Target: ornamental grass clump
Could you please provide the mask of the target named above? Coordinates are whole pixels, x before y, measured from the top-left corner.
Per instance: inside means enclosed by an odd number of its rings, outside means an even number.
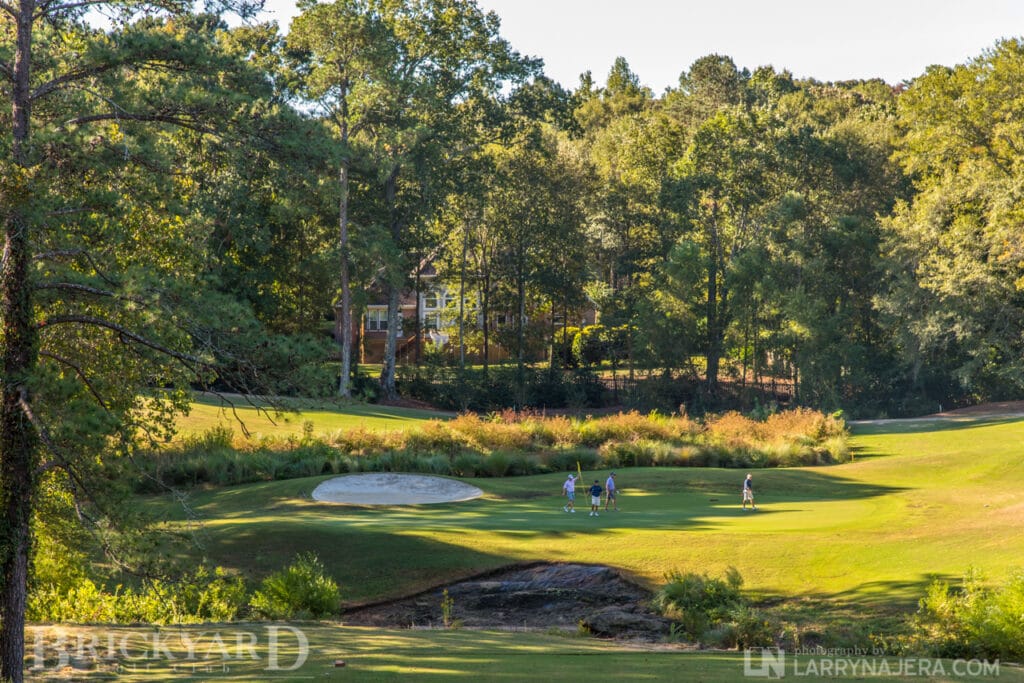
[[[451,428],[447,423],[432,420],[417,428],[409,430],[405,436],[404,449],[414,453],[441,453],[449,455],[453,455],[465,449],[469,443],[468,439],[461,433]]]
[[[624,442],[639,439],[649,439],[673,442],[678,442],[690,433],[690,423],[687,417],[672,418],[655,413],[644,415],[634,411],[609,416],[577,421],[578,444],[593,447],[612,441]]]
[[[481,450],[490,450],[501,449],[508,450],[517,449],[526,450],[532,447],[532,434],[516,421],[511,421],[502,414],[492,414],[489,419],[485,419],[474,413],[464,413],[448,423],[450,428],[461,435],[467,443]]]
[[[395,448],[404,443],[405,437],[401,431],[388,431],[372,430],[361,426],[350,429],[333,432],[327,439],[330,444],[347,454],[356,455],[364,455],[378,453]]]

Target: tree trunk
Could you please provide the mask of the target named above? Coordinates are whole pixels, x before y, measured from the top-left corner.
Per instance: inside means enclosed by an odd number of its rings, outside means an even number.
[[[387,400],[395,400],[398,396],[396,385],[396,368],[398,335],[401,329],[400,294],[401,284],[388,284],[388,326],[380,384],[383,396]],[[399,244],[401,227],[396,205],[397,193],[397,183],[400,167],[395,165],[385,182],[385,198],[390,218],[391,235],[395,245]],[[389,282],[400,281],[403,274],[389,273]]]
[[[517,279],[517,296],[518,300],[517,313],[517,378],[516,411],[520,410],[525,403],[525,322],[526,318],[525,305],[525,278],[521,269]]]
[[[710,243],[708,265],[707,300],[706,305],[707,327],[706,372],[706,390],[709,396],[715,396],[717,392],[720,352],[720,337],[718,309],[719,301],[718,287],[720,242],[719,238],[717,220],[713,206],[709,225],[710,229]]]
[[[481,296],[483,347],[482,369],[484,377],[488,375],[489,367],[490,333],[489,315],[490,313],[490,301],[489,297],[490,285],[490,278],[489,273],[484,277]]]
[[[423,312],[421,296],[421,273],[422,257],[418,253],[414,288],[415,300],[414,323],[414,362],[418,368],[421,364],[422,341],[423,327],[422,320]]]
[[[388,325],[380,383],[383,395],[386,400],[394,400],[398,398],[396,383],[396,362],[399,331],[402,325],[402,318],[400,314],[400,286],[390,285],[388,301]]]
[[[349,163],[347,158],[342,160],[339,176],[340,191],[339,224],[340,238],[339,242],[341,262],[341,340],[341,363],[339,385],[339,396],[345,398],[351,397],[351,365],[353,333],[352,327],[349,255],[349,230],[348,211],[349,189]]]
[[[465,373],[465,320],[464,315],[465,293],[466,267],[468,244],[468,220],[464,219],[463,226],[463,235],[462,250],[460,266],[459,291],[459,302],[458,306],[459,314],[459,363],[460,375]]]
[[[4,256],[0,270],[0,316],[3,344],[0,354],[0,487],[0,670],[0,679],[22,683],[24,662],[24,626],[31,537],[31,516],[37,476],[38,446],[37,435],[22,407],[22,402],[28,400],[27,385],[37,361],[36,331],[33,324],[33,304],[28,272],[30,253],[29,224],[24,206],[26,192],[17,192],[11,205],[3,207]],[[27,147],[30,135],[30,59],[34,0],[21,0],[18,12],[12,95],[12,150],[15,167],[20,171],[28,170]],[[24,183],[23,177],[13,182]]]

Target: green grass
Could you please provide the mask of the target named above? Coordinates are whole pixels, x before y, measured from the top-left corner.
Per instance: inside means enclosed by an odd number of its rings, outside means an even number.
[[[114,676],[122,683],[174,680],[233,681],[404,681],[411,679],[434,681],[542,681],[594,679],[618,681],[698,681],[706,683],[733,683],[744,679],[744,655],[732,652],[692,652],[664,646],[639,648],[557,634],[425,630],[388,630],[348,627],[338,624],[291,623],[307,642],[307,657],[296,670],[287,671],[300,662],[300,635],[288,630],[278,632],[277,670],[271,670],[268,624],[244,624],[167,627],[158,632],[151,628],[37,627],[28,633],[30,652],[38,631],[46,668],[27,680],[108,680]],[[850,681],[928,681],[981,680],[1024,681],[1021,668],[1002,664],[998,677],[934,677],[850,676]],[[62,637],[70,650],[84,650],[78,669],[58,668],[53,646]],[[801,681],[837,680],[833,677],[806,675],[808,671],[821,670],[823,658],[795,657]],[[900,659],[886,658],[890,670],[898,670]],[[787,673],[793,675],[794,657],[789,655]],[[945,660],[941,666],[952,673],[953,663]],[[153,656],[153,642],[160,643],[159,656]],[[881,667],[881,659],[871,657],[872,666]],[[108,649],[113,650],[114,658],[102,660]],[[90,646],[99,657],[91,658]]]
[[[347,404],[331,401],[294,400],[282,399],[276,407],[264,401],[250,401],[243,397],[230,395],[223,399],[214,395],[206,395],[193,402],[191,413],[178,419],[179,434],[199,434],[219,426],[229,426],[237,435],[247,431],[254,436],[285,437],[292,435],[302,435],[304,423],[311,422],[315,434],[327,434],[338,431],[361,428],[371,430],[401,430],[431,419],[447,419],[451,414],[433,411],[356,403]]]
[[[912,607],[932,577],[956,578],[973,565],[997,580],[1024,558],[1024,505],[1018,501],[1024,478],[1015,446],[1024,440],[1023,421],[996,421],[942,431],[927,423],[922,428],[858,429],[853,440],[858,460],[843,466],[755,471],[760,512],[743,512],[737,504],[742,471],[687,468],[619,469],[622,512],[593,517],[561,513],[560,485],[564,475],[558,473],[521,478],[472,480],[488,494],[483,499],[461,504],[385,508],[329,505],[310,500],[310,492],[324,477],[257,484],[192,494],[190,504],[205,522],[199,534],[208,559],[255,579],[286,564],[295,554],[309,550],[319,553],[351,604],[406,594],[450,579],[522,561],[584,561],[618,566],[653,588],[670,569],[716,573],[734,565],[747,580],[747,587],[759,595],[851,601],[868,606],[904,609]],[[173,519],[183,515],[174,504],[160,503],[163,513]]]
[[[473,480],[487,495],[469,503],[405,507],[366,507],[319,504],[308,496],[323,477],[265,483],[191,493],[189,505],[205,523],[193,533],[198,544],[190,559],[206,558],[255,580],[287,564],[299,552],[314,550],[339,583],[347,605],[408,594],[509,563],[538,560],[601,563],[619,567],[654,588],[671,569],[717,574],[730,565],[739,569],[753,595],[795,623],[853,623],[866,618],[875,630],[895,623],[915,607],[932,577],[955,579],[974,566],[996,581],[1024,562],[1024,505],[1019,495],[1024,483],[1018,444],[1024,442],[1024,420],[985,420],[949,424],[921,421],[855,426],[852,442],[856,461],[833,467],[754,471],[760,512],[739,510],[739,487],[744,471],[713,469],[618,469],[622,511],[593,518],[561,512],[561,473],[519,478]],[[691,653],[672,648],[634,651],[614,644],[553,634],[360,629],[331,624],[298,624],[310,637],[310,659],[297,675],[335,680],[394,680],[410,676],[433,680],[550,680],[595,674],[615,680],[742,681],[742,656],[734,653]],[[165,680],[170,672],[158,662],[147,671],[122,671],[121,681]],[[179,504],[151,497],[143,504],[175,521],[186,518]],[[255,661],[234,662],[235,680],[268,680]],[[1024,680],[1019,668],[1003,666],[1001,680]],[[216,671],[197,674],[207,681],[229,674]],[[334,659],[346,659],[345,669],[334,669]],[[605,472],[583,474],[603,479]],[[108,632],[97,626],[89,634]]]

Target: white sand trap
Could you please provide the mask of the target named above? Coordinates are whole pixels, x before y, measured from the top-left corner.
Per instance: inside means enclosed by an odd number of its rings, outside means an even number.
[[[341,476],[323,482],[314,489],[312,496],[316,501],[369,505],[405,505],[453,502],[472,500],[483,495],[483,490],[456,480],[442,477],[391,473],[366,473]]]

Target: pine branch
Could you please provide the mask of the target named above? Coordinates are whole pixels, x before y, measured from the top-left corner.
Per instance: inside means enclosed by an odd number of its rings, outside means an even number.
[[[101,297],[111,298],[120,301],[125,301],[137,304],[143,307],[149,307],[150,302],[140,297],[128,296],[112,291],[77,283],[69,282],[50,282],[36,285],[35,289],[38,291],[47,290],[59,290],[89,294]]]
[[[106,113],[80,117],[65,121],[65,125],[80,125],[104,121],[137,121],[163,123],[167,123],[203,133],[215,134],[216,130],[208,126],[202,125],[192,119],[178,115],[158,113],[142,114],[135,114],[115,112]]]
[[[62,4],[58,5],[53,2],[45,2],[40,4],[38,9],[33,16],[34,20],[64,13],[70,10],[102,4],[109,4],[109,0],[79,0],[81,1]]]
[[[43,283],[35,286],[35,290],[60,290],[73,291],[92,294],[99,296],[114,298],[122,298],[114,292],[76,283],[64,282],[53,282],[51,283]]]
[[[53,360],[72,369],[89,391],[100,406],[109,414],[110,410],[102,396],[92,383],[82,368],[70,360],[64,357],[48,351],[40,350],[39,355]]]
[[[29,96],[33,102],[60,88],[61,86],[83,80],[90,79],[98,75],[122,66],[117,62],[95,65],[90,67],[73,70],[38,86]]]
[[[131,341],[188,364],[192,367],[209,367],[208,363],[195,356],[177,351],[134,332],[124,326],[102,318],[91,316],[68,314],[70,315],[60,315],[45,319],[38,324],[39,329],[43,329],[57,325],[68,324],[81,324],[104,328],[116,332],[123,339]]]
[[[84,257],[89,264],[100,278],[112,286],[119,284],[112,278],[107,276],[99,267],[95,260],[88,251],[81,249],[69,249],[67,250],[58,250],[36,254],[32,257],[34,261],[55,261],[67,258]]]

